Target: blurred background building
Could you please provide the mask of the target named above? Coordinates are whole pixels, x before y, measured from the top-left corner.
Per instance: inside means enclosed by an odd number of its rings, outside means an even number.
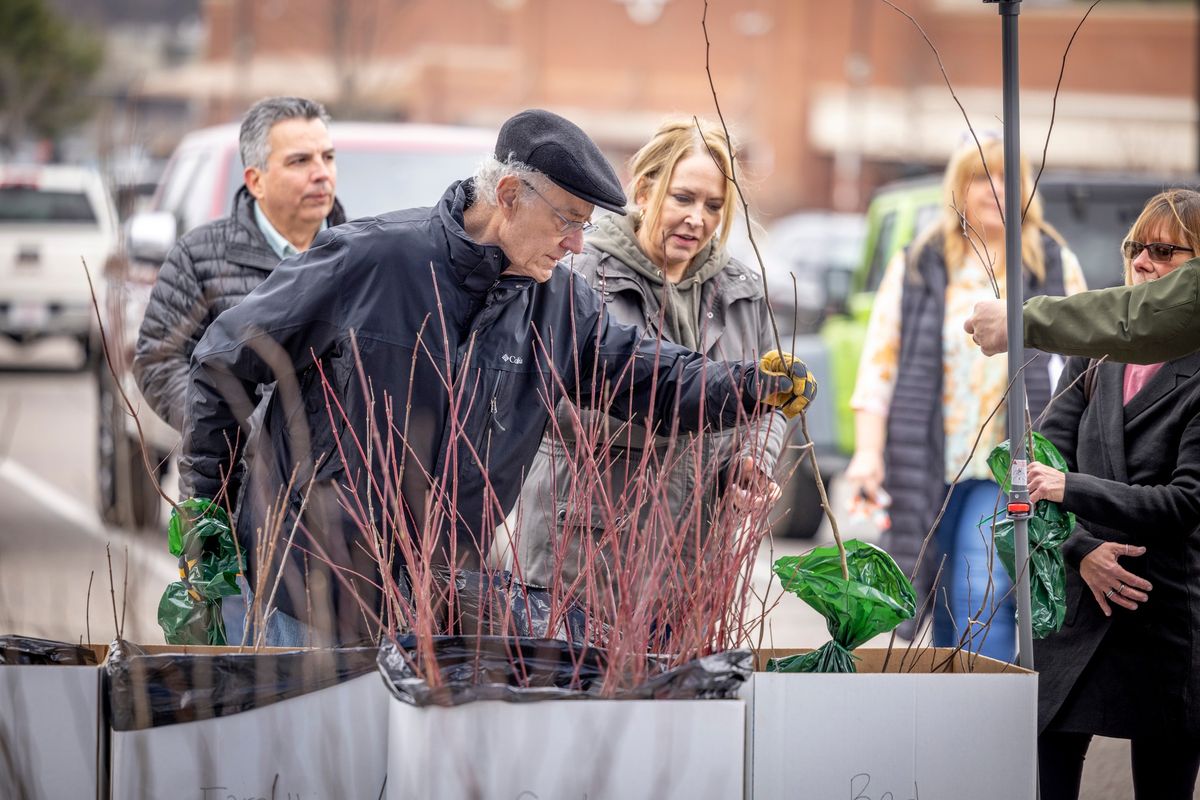
[[[107,101],[99,104],[91,137],[107,154],[138,147],[160,156],[190,127],[233,119],[251,102],[268,94],[297,93],[324,100],[337,117],[495,125],[520,107],[544,106],[576,119],[619,162],[668,114],[715,114],[706,71],[703,0],[48,0],[71,19],[105,32],[107,61],[97,86]],[[712,75],[726,120],[751,156],[753,199],[768,216],[803,208],[862,209],[874,185],[940,164],[966,128],[931,50],[912,23],[882,0],[710,0],[707,13]],[[1196,8],[1192,3],[1104,0],[1083,25],[1067,59],[1047,161],[1058,168],[1177,172],[1196,169]],[[897,0],[896,4],[914,16],[938,49],[947,74],[977,130],[1000,130],[1000,30],[996,7],[977,0]],[[1067,43],[1090,3],[1067,0],[1027,0],[1021,4],[1022,134],[1026,151],[1040,152],[1052,112],[1052,99]]]
[[[106,59],[95,86],[102,98],[82,144],[118,161],[143,152],[164,156],[183,132],[198,125],[234,119],[249,103],[268,94],[297,93],[324,100],[337,117],[494,125],[521,107],[544,106],[577,119],[619,162],[668,114],[715,114],[707,76],[702,0],[49,0],[69,19],[104,34]],[[769,216],[801,208],[861,209],[875,184],[939,164],[966,128],[930,48],[912,23],[882,0],[711,0],[708,10],[711,71],[726,119],[750,155],[755,200]],[[1107,0],[1095,9],[1071,46],[1047,160],[1055,166],[1180,173],[1196,169],[1196,9],[1192,3]],[[939,50],[948,77],[977,130],[1000,129],[999,23],[994,6],[975,0],[906,0],[897,4],[915,17]],[[1053,94],[1067,44],[1089,2],[1029,0],[1021,4],[1023,138],[1027,151],[1040,150],[1052,113]]]

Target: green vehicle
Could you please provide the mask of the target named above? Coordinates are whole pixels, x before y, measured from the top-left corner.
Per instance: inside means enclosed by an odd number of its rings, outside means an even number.
[[[808,363],[820,380],[820,390],[808,415],[810,430],[822,475],[828,483],[843,470],[854,450],[854,421],[849,402],[854,386],[874,294],[893,255],[939,217],[942,198],[941,175],[929,175],[890,183],[878,189],[868,208],[863,255],[852,271],[831,269],[823,275],[827,311],[815,334],[795,337],[795,352]],[[1090,289],[1118,285],[1123,282],[1123,264],[1119,248],[1123,236],[1151,196],[1168,188],[1200,185],[1200,177],[1165,178],[1160,176],[1071,172],[1045,172],[1037,186],[1044,202],[1045,216],[1079,258]],[[813,480],[806,470],[797,470],[779,506],[787,509],[776,524],[776,533],[801,539],[815,535],[822,517],[814,493],[805,485]]]
[[[936,220],[940,212],[941,186],[937,178],[924,177],[889,184],[880,189],[871,200],[867,216],[867,230],[863,257],[856,271],[845,281],[848,285],[841,313],[830,315],[820,329],[820,335],[830,354],[831,375],[829,388],[834,399],[834,442],[837,450],[848,458],[854,450],[854,419],[849,407],[874,295],[888,263],[897,251],[909,243],[919,231]]]

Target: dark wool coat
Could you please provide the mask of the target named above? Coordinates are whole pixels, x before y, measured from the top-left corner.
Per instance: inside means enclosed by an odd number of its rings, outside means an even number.
[[[509,265],[500,248],[475,244],[461,227],[470,184],[451,185],[438,205],[359,220],[321,233],[308,251],[285,261],[255,292],[215,320],[194,353],[184,430],[181,482],[184,495],[214,497],[231,463],[230,448],[255,385],[280,379],[265,416],[237,519],[239,541],[250,556],[250,578],[284,569],[276,605],[282,610],[348,641],[378,634],[367,612],[379,610],[380,559],[391,562],[392,576],[402,582],[404,551],[379,556],[368,528],[375,525],[388,547],[431,543],[422,558],[472,565],[486,552],[493,530],[512,506],[556,400],[565,395],[586,406],[609,399],[612,413],[631,418],[677,419],[681,430],[736,424],[747,411],[758,411],[758,393],[784,389],[782,381],[759,375],[756,363],[713,363],[693,352],[645,338],[634,328],[611,320],[588,282],[560,264],[547,282],[501,274]],[[269,521],[268,506],[282,494],[286,521],[272,561],[264,565],[255,549],[257,531]],[[313,486],[294,548],[281,555],[310,480]],[[364,427],[370,417],[382,433],[376,442]],[[436,482],[448,495],[430,492]]]
[[[1200,734],[1200,544],[1200,353],[1165,364],[1125,407],[1122,401],[1124,364],[1101,363],[1089,402],[1081,380],[1054,403],[1042,431],[1062,451],[1069,465],[1063,506],[1078,516],[1076,531],[1063,547],[1067,562],[1067,617],[1061,631],[1035,643],[1034,662],[1039,674],[1039,728],[1117,736]],[[1105,540],[1147,547],[1146,555],[1119,559],[1124,568],[1152,582],[1148,601],[1132,612],[1113,605],[1113,617],[1105,617],[1078,571],[1080,560]],[[1071,358],[1060,380],[1060,392],[1086,369],[1087,359]]]
[[[269,275],[280,261],[255,221],[254,200],[244,185],[238,190],[229,216],[195,228],[179,239],[162,265],[145,312],[137,341],[132,370],[140,390],[154,412],[178,431],[182,428],[185,396],[191,355],[207,328],[218,315],[237,304]],[[331,227],[345,222],[345,214],[337,200],[326,222]]]

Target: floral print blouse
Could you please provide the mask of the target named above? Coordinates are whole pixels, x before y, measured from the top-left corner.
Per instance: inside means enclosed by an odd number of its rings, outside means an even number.
[[[969,254],[963,265],[948,274],[943,330],[943,381],[942,394],[945,441],[944,462],[946,483],[951,483],[966,463],[960,479],[992,479],[986,460],[992,449],[1006,438],[1006,403],[1001,403],[1008,381],[1006,356],[985,357],[962,327],[977,302],[995,298],[986,269],[976,254]],[[851,403],[852,410],[875,413],[886,418],[895,386],[901,337],[901,300],[906,262],[903,250],[890,260],[875,298]],[[1071,295],[1087,289],[1077,257],[1065,247],[1061,249],[1065,293]],[[975,440],[982,425],[998,406],[976,447]],[[1006,295],[1002,268],[997,274],[1001,298]],[[1058,370],[1062,362],[1056,358]]]

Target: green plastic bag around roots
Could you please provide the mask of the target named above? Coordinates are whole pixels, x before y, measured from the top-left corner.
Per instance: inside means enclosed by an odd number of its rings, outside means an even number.
[[[1066,614],[1065,567],[1061,547],[1074,529],[1076,516],[1063,510],[1060,504],[1042,499],[1036,503],[1033,514],[1028,521],[1028,535],[1030,563],[1031,622],[1033,636],[1040,639],[1060,629]],[[1018,581],[1015,560],[1015,523],[1007,519],[988,518],[982,522],[987,525],[995,519],[993,538],[997,555],[1014,584]],[[1041,434],[1034,432],[1032,436],[1031,459],[1063,472],[1068,472],[1067,463],[1058,449]],[[988,457],[988,464],[997,482],[1006,493],[1011,487],[1009,478],[1011,457],[1009,441],[1005,441],[996,447]]]
[[[239,553],[226,512],[211,500],[194,498],[184,501],[173,513],[168,525],[168,544],[171,554],[179,558],[180,580],[167,585],[159,604],[158,621],[168,644],[226,645],[226,635],[221,613],[221,597],[241,594],[236,579],[245,567],[245,556]]]
[[[916,614],[916,596],[912,585],[889,554],[874,545],[857,540],[845,542],[849,580],[843,579],[838,551],[835,546],[819,547],[801,556],[781,557],[772,566],[784,589],[795,594],[824,617],[833,640],[813,652],[769,661],[766,671],[783,672],[855,672],[855,658],[851,651],[878,634],[889,631]]]

